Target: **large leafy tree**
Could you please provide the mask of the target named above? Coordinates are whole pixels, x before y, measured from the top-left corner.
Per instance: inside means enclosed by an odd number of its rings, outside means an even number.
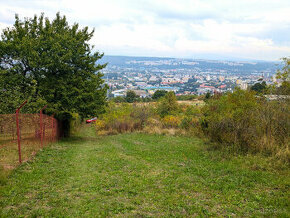
[[[83,117],[96,115],[102,112],[106,97],[107,88],[103,83],[101,70],[106,66],[95,63],[104,55],[93,51],[93,47],[87,43],[93,36],[94,31],[89,31],[87,27],[81,29],[78,24],[69,25],[65,16],[61,16],[57,13],[56,18],[51,21],[42,14],[38,18],[35,14],[34,18],[27,18],[23,21],[16,15],[13,27],[5,29],[1,35],[0,46],[0,112],[10,113],[15,110],[15,106],[27,98],[30,102],[24,109],[34,112],[38,111],[43,105],[48,104],[47,113],[66,114],[78,113]]]

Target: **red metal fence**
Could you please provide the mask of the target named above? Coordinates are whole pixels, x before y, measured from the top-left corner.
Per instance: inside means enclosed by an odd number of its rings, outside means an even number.
[[[48,144],[57,140],[58,138],[58,122],[54,117],[43,114],[41,109],[39,114],[21,114],[20,111],[21,106],[19,109],[17,109],[15,114],[0,114],[0,164],[5,168],[13,168],[25,161],[29,160],[41,149]]]

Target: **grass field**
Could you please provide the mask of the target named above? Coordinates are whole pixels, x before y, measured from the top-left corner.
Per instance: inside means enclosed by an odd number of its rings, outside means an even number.
[[[5,185],[0,186],[0,217],[37,216],[75,217],[96,216],[190,216],[198,215],[205,216],[244,216],[289,217],[289,187],[290,181],[288,169],[279,169],[271,167],[270,159],[254,156],[229,156],[220,152],[207,149],[207,145],[199,139],[195,138],[140,134],[140,133],[98,137],[93,134],[91,128],[83,128],[80,136],[61,141],[45,149],[37,155],[33,161],[26,163],[11,173]]]

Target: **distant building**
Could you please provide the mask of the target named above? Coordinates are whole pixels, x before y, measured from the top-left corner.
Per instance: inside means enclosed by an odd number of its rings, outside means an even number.
[[[239,87],[243,90],[247,90],[248,88],[248,84],[245,82],[243,82],[239,84]]]
[[[288,95],[264,95],[265,98],[270,101],[273,100],[281,100],[290,99],[290,96]]]
[[[143,87],[147,86],[147,83],[143,82],[136,82],[136,85],[139,86],[143,86]]]
[[[112,97],[120,97],[118,96],[125,97],[126,95],[126,90],[124,89],[119,89],[121,90],[112,91],[112,93],[110,93],[114,96]]]
[[[210,93],[214,93],[214,90],[216,89],[208,88],[197,88],[197,94],[199,95],[203,95],[209,92]]]
[[[219,76],[219,79],[222,83],[225,79],[225,77],[223,76]]]
[[[190,78],[191,77],[185,76],[187,77],[183,77],[181,80],[182,83],[187,83]]]
[[[225,89],[227,87],[224,83],[223,85],[221,85],[217,88],[221,89]]]
[[[177,92],[179,89],[179,87],[162,86],[161,86],[146,86],[148,87],[144,87],[143,89],[148,91],[149,92],[153,91],[153,93],[157,90],[161,90],[172,91]]]
[[[149,81],[156,82],[154,81],[158,81],[158,78],[155,76],[151,76],[149,79]]]
[[[137,94],[136,95],[140,96],[142,98],[148,97],[149,96],[149,92],[148,94],[145,90],[131,90],[133,91]]]

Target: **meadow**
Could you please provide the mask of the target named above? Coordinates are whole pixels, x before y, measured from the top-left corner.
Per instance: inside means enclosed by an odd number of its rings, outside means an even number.
[[[245,216],[287,217],[290,213],[289,200],[289,190],[290,180],[288,167],[274,166],[271,158],[258,155],[231,155],[220,150],[213,150],[209,144],[196,137],[172,136],[155,134],[133,133],[105,136],[98,136],[93,125],[88,124],[82,127],[77,135],[46,147],[43,151],[39,152],[33,160],[25,163],[13,171],[0,187],[0,217],[14,217],[55,216],[59,217],[100,216],[138,216],[142,217],[163,216]]]

